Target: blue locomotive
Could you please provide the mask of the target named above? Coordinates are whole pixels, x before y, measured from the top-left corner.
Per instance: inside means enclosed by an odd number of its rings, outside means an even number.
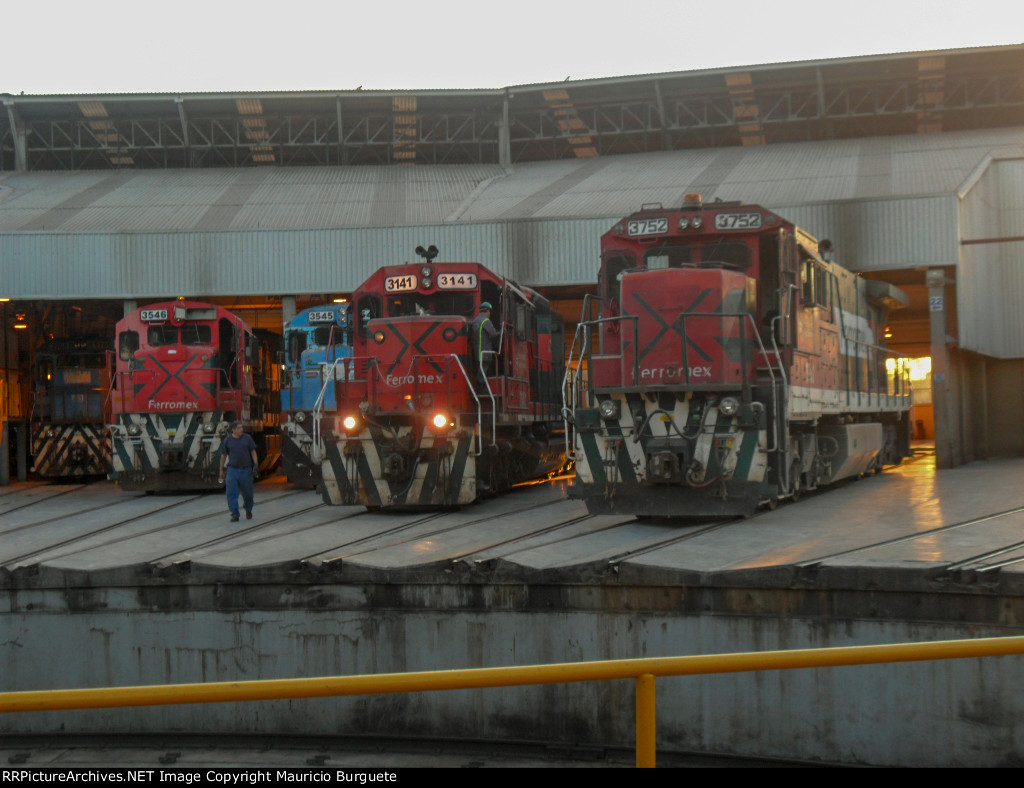
[[[334,415],[337,408],[334,386],[326,384],[344,376],[347,370],[341,360],[351,357],[350,313],[346,303],[312,307],[301,312],[284,327],[285,356],[281,391],[283,467],[289,482],[298,486],[317,487],[321,481],[320,463],[322,455],[320,435],[321,419],[328,419],[328,431],[333,428]]]
[[[34,394],[31,420],[32,446],[35,473],[45,478],[79,477],[107,474],[111,468],[106,426],[110,377],[106,355],[112,348],[112,340],[100,338],[59,338],[48,341],[35,352],[33,380]]]

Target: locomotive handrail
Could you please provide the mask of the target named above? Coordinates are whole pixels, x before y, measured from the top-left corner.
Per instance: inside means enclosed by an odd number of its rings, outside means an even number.
[[[579,370],[582,366],[582,357],[575,374],[572,374],[572,363],[578,339],[585,325],[581,323],[577,327],[569,350],[561,387],[562,403],[561,413],[564,426],[566,454],[568,459],[574,460],[576,456],[574,449],[575,444],[574,427],[574,420],[569,406],[569,402],[576,399],[575,394],[578,390],[575,384],[571,384],[570,380],[575,380],[579,374]],[[586,295],[584,301],[584,314],[586,309],[587,300],[590,296]]]
[[[788,379],[785,372],[785,367],[778,347],[776,325],[781,322],[783,315],[777,315],[770,322],[769,329],[773,350],[778,361],[782,385],[783,401],[788,409]],[[777,468],[780,478],[780,487],[786,493],[794,492],[789,475],[790,468],[788,460],[790,451],[789,442],[789,433],[787,428],[784,432],[784,438],[787,444],[786,449],[786,455],[781,462],[777,462]],[[776,452],[779,448],[780,438],[778,427],[782,414],[778,413],[778,399],[775,403],[776,414],[774,419],[775,429],[774,441]],[[775,390],[773,374],[773,395]],[[770,363],[768,367],[772,372]]]
[[[593,328],[608,323],[620,323],[626,319],[632,322],[634,348],[638,343],[639,319],[637,315],[621,314],[604,318],[600,317],[592,320],[582,319],[578,324],[567,362],[562,391],[563,402],[562,413],[565,426],[566,453],[569,459],[575,459],[576,455],[574,450],[575,440],[570,434],[574,425],[569,405],[570,389],[573,396],[579,403],[584,385],[588,392],[592,392],[592,380],[590,374],[590,357],[592,353],[592,340],[589,334]],[[580,343],[579,363],[571,376],[573,354],[580,334],[586,334],[586,340]],[[585,294],[584,298],[583,315],[586,316],[594,301],[592,294]],[[639,360],[634,353],[634,380],[639,376]],[[621,347],[618,356],[621,362],[624,357],[624,351]],[[587,379],[581,382],[584,372],[586,366]]]
[[[863,390],[859,388],[855,389],[850,385],[846,386],[848,401],[855,393],[858,397],[863,394],[867,394],[870,402],[870,397],[873,390],[871,386],[871,370],[879,366],[878,361],[882,362],[880,366],[884,369],[884,360],[880,356],[898,358],[910,358],[905,354],[875,343],[847,337],[844,332],[843,337],[848,344],[859,346],[867,351],[866,359],[868,371],[867,389]],[[892,372],[893,382],[902,384],[897,387],[901,393],[888,394],[889,373],[887,369],[884,376],[886,389],[884,396],[889,397],[906,397],[910,395],[910,391],[905,391],[908,382],[909,372],[901,375],[898,368]],[[882,387],[882,374],[874,375],[875,379],[874,394],[879,397],[883,396]],[[848,359],[855,359],[860,357],[851,354],[847,354]],[[858,374],[861,367],[857,364]],[[855,363],[854,360],[847,363]]]
[[[311,459],[317,463],[322,462],[322,456],[320,450],[320,421],[327,388],[330,383],[335,381],[336,369],[339,363],[344,363],[348,358],[337,358],[331,363],[329,371],[325,371],[323,384],[314,405],[312,412],[312,432]],[[327,364],[321,364],[321,370],[324,370]],[[346,370],[346,382],[348,379],[348,374]]]
[[[585,320],[581,320],[577,325],[567,356],[566,361],[562,384],[562,392],[563,418],[570,398],[569,391],[569,382],[573,375],[572,361],[576,350],[577,342],[585,325]],[[582,315],[586,315],[591,304],[592,294],[585,294],[584,297]]]
[[[483,452],[482,417],[482,404],[475,390],[475,386],[470,379],[466,370],[457,354],[452,353],[450,356],[458,366],[461,372],[469,390],[473,397],[477,407],[477,421],[479,429],[478,443],[479,449],[473,456],[481,456]],[[492,396],[492,428],[491,443],[492,447],[496,445],[496,410]],[[487,383],[486,376],[484,376],[485,384]],[[488,384],[488,391],[490,394],[490,389]]]
[[[595,327],[603,324],[620,323],[627,320],[631,321],[633,330],[633,336],[634,348],[638,343],[639,321],[639,316],[632,314],[622,314],[603,318],[598,318],[591,321],[581,322],[579,326]],[[634,356],[634,379],[639,378],[639,359]],[[620,348],[618,355],[621,361],[624,357],[624,349]],[[590,351],[589,346],[582,349],[585,355],[589,355]]]
[[[457,354],[422,354],[411,357],[410,370],[420,359],[433,358],[440,358],[446,361],[446,367],[449,371],[447,379],[451,384],[450,361],[454,360],[459,369],[476,404],[477,414],[477,433],[479,433],[479,449],[472,456],[480,456],[483,452],[482,415],[482,404],[473,384],[466,370]],[[495,400],[485,375],[484,381],[492,401],[491,418],[492,422],[491,447],[496,446],[496,411]]]

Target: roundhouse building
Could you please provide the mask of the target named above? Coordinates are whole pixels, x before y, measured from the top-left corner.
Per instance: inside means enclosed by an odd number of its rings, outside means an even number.
[[[3,319],[0,415],[5,420],[2,482],[10,459],[23,474],[28,373],[33,349],[53,332],[109,333],[126,309],[171,296],[195,297],[223,303],[258,326],[278,329],[302,307],[345,296],[378,266],[411,260],[418,244],[436,244],[441,259],[477,261],[548,294],[571,325],[578,319],[582,295],[595,289],[600,234],[646,202],[677,206],[685,193],[762,204],[834,244],[834,258],[856,271],[897,284],[912,297],[909,308],[893,313],[889,344],[921,363],[914,418],[918,437],[935,438],[939,467],[1024,450],[1024,415],[1020,395],[1024,364],[1024,47],[1018,45],[635,76],[483,90],[29,96],[0,94],[0,315]]]

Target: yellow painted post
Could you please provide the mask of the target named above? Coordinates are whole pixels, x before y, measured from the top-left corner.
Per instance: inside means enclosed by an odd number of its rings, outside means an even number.
[[[654,768],[656,764],[656,677],[648,672],[636,677],[636,768]]]

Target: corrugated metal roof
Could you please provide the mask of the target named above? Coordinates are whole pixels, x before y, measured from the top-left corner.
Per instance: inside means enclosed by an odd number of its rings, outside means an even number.
[[[284,168],[185,171],[181,170],[11,174],[0,176],[4,191],[0,207],[0,231],[103,232],[318,229],[534,219],[617,217],[647,202],[678,203],[686,191],[702,191],[706,199],[735,199],[777,207],[954,194],[986,156],[1024,155],[1024,129],[1009,129],[927,135],[655,153],[519,165],[508,170],[493,165]]]
[[[0,175],[0,279],[5,295],[15,298],[128,297],[335,292],[350,290],[381,265],[410,260],[416,245],[435,243],[448,260],[476,260],[528,284],[562,284],[595,282],[600,237],[614,220],[649,202],[677,205],[685,191],[701,190],[706,199],[736,199],[766,205],[818,237],[834,241],[837,260],[859,271],[957,264],[960,251],[958,230],[1001,204],[1019,205],[1019,168],[979,178],[960,207],[958,192],[998,157],[1024,158],[1024,129],[1003,130],[756,147],[709,149],[520,165],[513,168],[471,165],[439,166],[32,173]],[[1019,228],[1014,207],[992,232]],[[987,309],[981,295],[976,305],[967,295],[961,314]],[[968,334],[976,349],[993,348],[994,339]],[[1014,279],[996,284],[1024,304]]]
[[[257,169],[164,170],[73,173],[20,173],[0,176],[4,188],[0,208],[0,231],[119,232],[244,229],[314,229],[444,222],[480,184],[506,173],[500,166],[466,166]]]

